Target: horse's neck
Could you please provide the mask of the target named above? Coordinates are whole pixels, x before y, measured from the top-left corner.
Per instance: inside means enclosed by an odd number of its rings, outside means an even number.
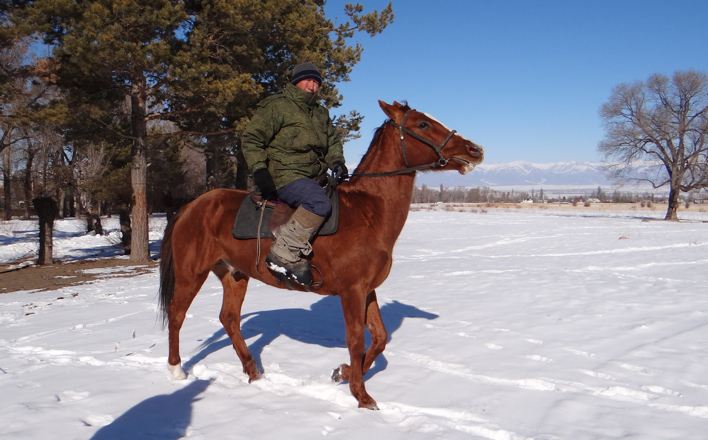
[[[405,222],[409,209],[413,192],[415,177],[415,172],[400,175],[381,177],[356,177],[350,182],[349,189],[369,195],[369,202],[375,205],[378,213],[385,218],[383,219],[389,226],[400,230]],[[362,173],[380,173],[394,171],[406,168],[398,137],[394,130],[387,129],[374,141],[353,174]]]

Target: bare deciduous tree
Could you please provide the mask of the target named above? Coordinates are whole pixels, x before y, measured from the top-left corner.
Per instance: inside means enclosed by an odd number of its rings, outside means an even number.
[[[606,129],[606,136],[599,146],[599,150],[608,160],[608,168],[618,182],[648,182],[655,188],[669,186],[669,198],[665,220],[678,220],[679,193],[708,187],[708,170],[706,166],[708,154],[708,77],[704,72],[690,71],[676,71],[671,79],[661,74],[653,74],[645,81],[639,81],[632,84],[624,83],[614,87],[609,99],[599,110]]]
[[[91,214],[96,214],[100,215],[100,203],[95,197],[99,190],[102,178],[108,170],[110,165],[111,151],[107,148],[105,141],[98,144],[88,143],[82,148],[79,156],[74,165],[74,173],[78,183],[77,186],[79,190],[82,208],[85,208]]]
[[[5,218],[9,219],[14,199],[24,196],[26,210],[25,215],[29,215],[29,201],[45,191],[34,191],[33,168],[38,159],[46,159],[46,155],[38,158],[39,149],[44,149],[47,137],[58,138],[58,134],[55,130],[58,114],[53,107],[39,108],[58,96],[58,90],[43,73],[46,69],[46,63],[29,50],[35,41],[32,36],[21,38],[14,38],[11,45],[0,45],[0,112],[0,155],[4,185],[3,196],[5,207]],[[23,195],[11,193],[11,181],[16,180],[21,169],[17,157],[24,155],[24,191]]]

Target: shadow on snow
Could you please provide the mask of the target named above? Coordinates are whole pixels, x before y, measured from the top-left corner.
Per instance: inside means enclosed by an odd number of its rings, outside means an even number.
[[[312,305],[310,309],[283,309],[250,313],[242,316],[241,332],[245,340],[261,335],[258,339],[248,346],[260,370],[263,371],[261,356],[264,348],[280,336],[285,336],[296,341],[331,348],[346,348],[345,325],[339,297],[327,296]],[[391,341],[393,333],[399,329],[405,318],[437,319],[438,315],[423,311],[413,306],[394,301],[383,305],[380,308],[383,321],[388,333],[388,342]],[[231,346],[231,342],[223,328],[217,331],[197,348],[199,352],[182,365],[185,371],[189,373],[196,364],[211,354],[223,348]],[[367,372],[365,379],[372,377],[380,371],[386,370],[387,362],[383,354],[377,357],[373,367]],[[366,338],[367,347],[370,342],[370,336],[367,331]],[[234,362],[239,362],[237,356]]]
[[[192,404],[199,400],[198,395],[205,391],[212,381],[208,380],[196,380],[183,388],[171,394],[159,395],[145,400],[132,408],[108,425],[103,427],[95,433],[91,440],[118,440],[129,439],[134,440],[159,438],[165,440],[184,438],[186,431],[191,422],[192,412]]]
[[[345,327],[340,301],[337,297],[325,297],[306,309],[284,309],[243,314],[241,329],[245,339],[261,336],[248,347],[262,371],[261,355],[264,348],[281,335],[297,341],[329,348],[346,348]],[[198,396],[206,390],[213,380],[197,380],[174,393],[152,397],[134,406],[110,424],[97,431],[90,440],[149,439],[178,439],[184,437],[192,417],[192,404],[199,400]],[[381,306],[381,314],[388,333],[388,342],[401,326],[405,318],[437,319],[438,315],[423,311],[413,306],[394,301]],[[215,352],[232,344],[222,327],[198,347],[199,352],[183,365],[185,371],[189,372],[200,361]],[[382,353],[365,377],[367,379],[386,369],[388,363]],[[367,345],[371,342],[367,332]],[[234,362],[239,361],[234,352]]]

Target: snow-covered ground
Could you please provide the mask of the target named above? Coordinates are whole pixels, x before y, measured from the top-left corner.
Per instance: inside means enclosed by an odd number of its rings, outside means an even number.
[[[100,281],[47,292],[14,292],[0,295],[0,430],[4,439],[309,439],[321,437],[388,439],[704,439],[708,437],[708,298],[705,279],[708,272],[708,222],[708,213],[682,212],[683,223],[645,221],[635,212],[523,210],[440,211],[413,211],[396,247],[392,274],[378,291],[383,316],[391,337],[388,347],[367,376],[367,390],[379,403],[380,411],[359,410],[346,385],[330,383],[330,369],[347,360],[343,320],[337,298],[278,290],[253,281],[245,302],[242,330],[253,353],[266,372],[262,380],[249,384],[219,322],[221,288],[217,279],[210,276],[191,308],[181,335],[183,360],[190,375],[188,381],[171,381],[166,367],[167,337],[156,317],[157,272],[131,278],[114,276],[109,269]],[[78,221],[58,221],[54,254],[66,260],[119,253],[116,224],[103,220],[109,237],[83,236]],[[0,263],[22,258],[33,250],[36,226],[27,222],[0,223]],[[164,218],[152,219],[152,251],[157,253]]]

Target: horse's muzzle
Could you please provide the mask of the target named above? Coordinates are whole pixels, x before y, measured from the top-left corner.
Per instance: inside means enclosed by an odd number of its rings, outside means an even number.
[[[468,151],[469,155],[475,159],[479,159],[483,158],[484,152],[484,148],[480,146],[475,144],[472,144],[467,146]]]

